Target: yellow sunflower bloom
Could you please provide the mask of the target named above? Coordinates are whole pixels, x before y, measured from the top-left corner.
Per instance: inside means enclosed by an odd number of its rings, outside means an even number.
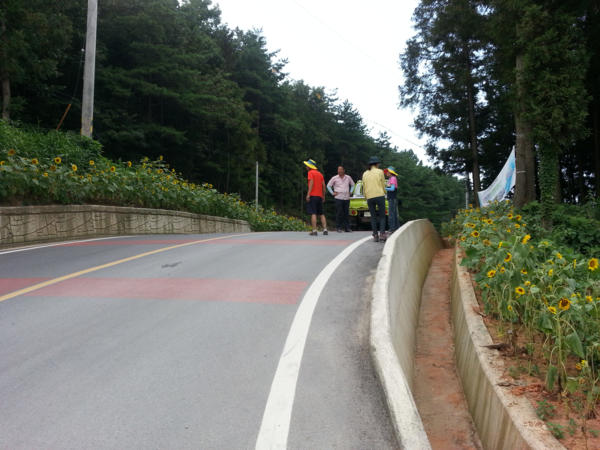
[[[524,288],[523,288],[519,286],[520,287],[515,288],[515,292],[519,295],[524,295],[525,293],[525,292]]]
[[[571,304],[570,300],[565,297],[562,297],[559,303],[559,308],[565,311],[568,310]]]
[[[513,214],[511,213],[510,213],[507,215],[508,219],[512,219],[513,218]]]
[[[588,264],[588,269],[592,271],[594,271],[599,268],[599,263],[597,258],[591,258]]]
[[[508,310],[512,312],[513,308],[511,305],[508,305]]]
[[[116,167],[115,166],[111,166],[110,169],[111,172],[115,172],[116,171]]]
[[[132,165],[131,161],[128,161],[127,164],[128,167],[131,167]]]
[[[507,253],[506,257],[504,259],[505,262],[507,262],[511,261],[512,257],[511,253]]]
[[[587,296],[586,297],[586,301],[591,302],[593,301],[593,298],[589,295]]]
[[[89,164],[93,166],[95,163],[92,159],[91,161],[90,159]]]
[[[472,237],[478,238],[479,236],[479,232],[477,231],[473,231],[471,234]]]
[[[51,171],[54,171],[58,168],[54,165],[51,165],[50,168]]]
[[[495,276],[496,272],[495,270],[490,270],[487,274],[488,277],[491,278]]]
[[[77,171],[77,166],[76,165],[72,165],[72,169],[73,171]]]
[[[558,259],[563,259],[562,255],[559,253],[557,253],[556,256]]]
[[[526,281],[525,284],[526,287],[528,287],[532,284],[531,283],[530,281]]]
[[[553,276],[553,269],[550,269],[548,273],[549,276]]]
[[[39,164],[38,160],[35,158],[31,160],[31,162],[34,166],[35,165]]]
[[[500,267],[500,269],[499,269],[501,273],[505,273],[505,268],[504,267]]]
[[[527,274],[527,270],[523,269],[522,268],[520,272],[523,274]]]
[[[548,307],[548,309],[552,314],[556,314],[556,308],[554,307]]]
[[[46,171],[43,176],[46,177],[48,177],[48,173]]]
[[[483,241],[483,244],[486,246],[491,246],[491,241],[490,241],[486,239],[486,240]]]
[[[14,149],[10,149],[8,152],[8,156],[12,156],[16,154],[16,151]]]
[[[60,164],[62,161],[60,157],[56,157],[54,160],[54,161],[56,164]]]

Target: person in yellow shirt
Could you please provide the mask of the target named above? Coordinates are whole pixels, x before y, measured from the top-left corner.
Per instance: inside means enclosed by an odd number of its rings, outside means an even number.
[[[374,242],[385,242],[386,238],[385,229],[386,216],[385,211],[385,204],[386,182],[383,171],[379,167],[381,161],[376,157],[371,157],[368,163],[368,170],[363,175],[363,193],[366,198],[371,217],[371,224],[374,238]],[[379,235],[377,227],[378,225],[377,214],[379,214]]]

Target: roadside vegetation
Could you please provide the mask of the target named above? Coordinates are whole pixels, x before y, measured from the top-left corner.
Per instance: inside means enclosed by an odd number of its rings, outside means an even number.
[[[304,222],[296,218],[280,215],[272,209],[268,210],[242,201],[237,194],[219,193],[210,183],[197,184],[188,182],[160,156],[154,160],[143,158],[139,161],[112,161],[102,156],[101,146],[96,142],[71,133],[22,131],[0,121],[0,203],[6,206],[18,204],[97,204],[140,207],[175,210],[244,220],[248,221],[254,231],[298,231],[307,229]]]
[[[514,355],[521,354],[525,365],[536,356],[542,358],[546,367],[531,366],[527,372],[536,373],[544,380],[547,389],[563,398],[578,415],[584,428],[586,420],[596,417],[595,409],[600,395],[600,265],[600,222],[597,217],[597,206],[591,197],[583,207],[568,205],[558,205],[553,216],[554,229],[548,230],[541,225],[541,206],[535,201],[517,210],[510,201],[496,202],[486,207],[461,210],[451,222],[443,225],[443,235],[459,242],[465,254],[461,264],[475,274],[474,279],[480,290],[485,314],[498,322],[498,334],[510,342],[509,334],[525,336],[524,356],[514,343],[510,344]],[[557,424],[549,424],[549,430],[554,430]]]

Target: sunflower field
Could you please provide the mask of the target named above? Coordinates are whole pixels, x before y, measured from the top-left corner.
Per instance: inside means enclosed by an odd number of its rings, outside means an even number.
[[[600,370],[600,269],[595,231],[600,231],[600,222],[595,219],[591,205],[589,211],[579,207],[580,223],[585,224],[577,233],[584,235],[576,239],[561,228],[561,222],[577,219],[571,208],[557,212],[557,228],[548,232],[539,225],[539,205],[530,205],[517,212],[509,201],[494,202],[486,207],[461,210],[450,223],[443,224],[442,231],[445,236],[458,241],[465,255],[460,264],[472,272],[482,294],[482,300],[486,314],[498,320],[501,328],[519,330],[532,343],[541,335],[543,344],[539,348],[547,364],[546,381],[548,389],[552,391],[557,386],[566,392],[583,392],[588,400],[588,407],[592,410],[600,394],[598,383]],[[534,349],[533,344],[528,344],[527,350]]]
[[[0,203],[7,205],[26,202],[30,204],[102,204],[175,210],[244,220],[248,221],[254,231],[303,231],[308,229],[307,225],[299,219],[277,214],[273,209],[269,210],[242,201],[237,194],[219,193],[209,184],[193,184],[184,179],[160,157],[152,161],[147,158],[137,161],[110,161],[102,156],[100,144],[73,134],[51,132],[46,135],[35,133],[10,133],[10,127],[0,125]]]

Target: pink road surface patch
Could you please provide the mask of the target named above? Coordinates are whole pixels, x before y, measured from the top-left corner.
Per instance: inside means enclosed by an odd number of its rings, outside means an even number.
[[[296,304],[308,283],[304,281],[278,281],[227,279],[183,279],[163,278],[159,279],[121,278],[91,278],[77,277],[30,292],[26,296],[45,297],[108,298],[137,299],[178,300],[217,301],[251,303]]]
[[[19,290],[25,288],[44,282],[50,280],[50,278],[21,278],[1,279],[0,277],[0,295],[8,294]]]

